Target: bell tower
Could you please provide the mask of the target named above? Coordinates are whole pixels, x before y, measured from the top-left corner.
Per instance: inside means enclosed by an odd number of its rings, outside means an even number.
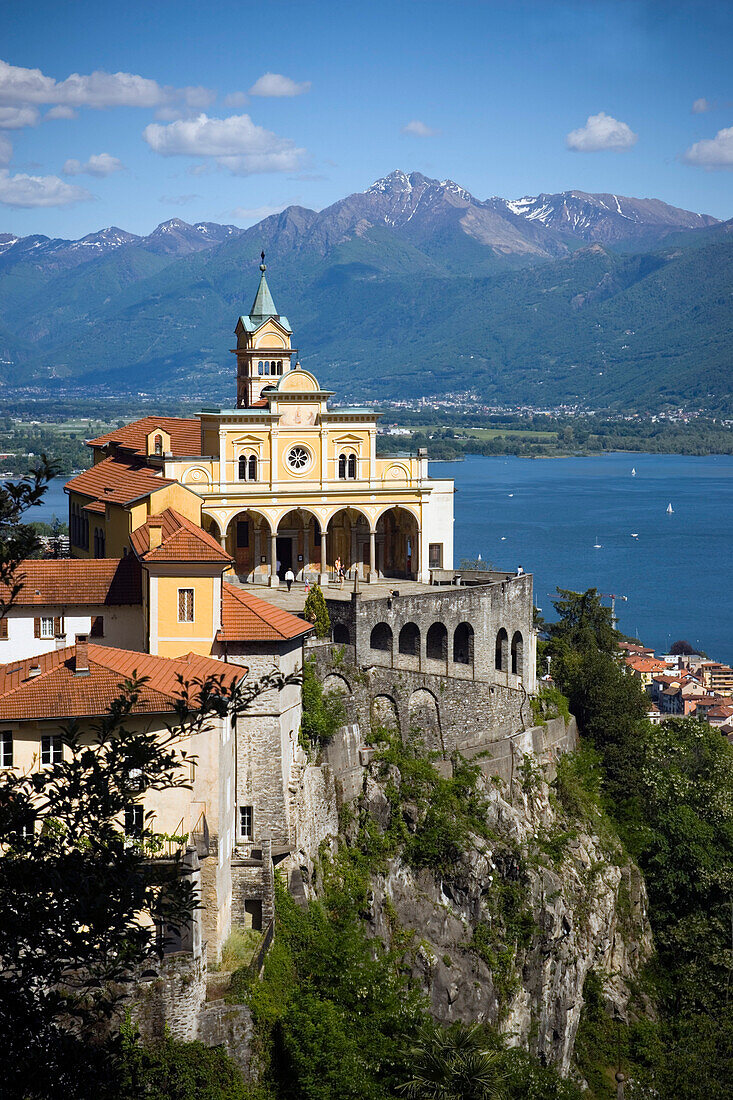
[[[262,391],[265,386],[277,384],[278,379],[293,367],[292,357],[297,355],[297,349],[291,347],[292,330],[286,316],[278,314],[266,278],[265,254],[263,250],[261,257],[259,286],[249,314],[240,316],[235,331],[237,338],[237,347],[231,351],[237,356],[237,407],[248,408],[260,402]]]

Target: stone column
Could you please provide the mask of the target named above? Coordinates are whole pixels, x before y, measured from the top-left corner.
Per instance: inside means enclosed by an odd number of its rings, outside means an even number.
[[[420,580],[420,573],[422,565],[421,558],[421,546],[422,532],[420,528],[418,528],[414,544],[413,555],[413,571],[416,580]]]
[[[328,582],[327,549],[327,537],[325,529],[321,526],[321,536],[320,540],[321,548],[321,555],[319,579],[319,584],[322,586]]]
[[[276,532],[272,532],[270,536],[270,587],[277,587],[279,584],[279,578],[277,572],[277,537]]]
[[[376,557],[376,531],[371,529],[370,528],[369,537],[369,545],[370,565],[368,581],[371,583],[377,580]]]

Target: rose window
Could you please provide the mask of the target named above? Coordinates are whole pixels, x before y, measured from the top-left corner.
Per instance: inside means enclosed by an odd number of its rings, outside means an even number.
[[[306,468],[310,460],[309,452],[303,446],[293,446],[287,454],[287,462],[290,468],[295,471],[301,471]]]

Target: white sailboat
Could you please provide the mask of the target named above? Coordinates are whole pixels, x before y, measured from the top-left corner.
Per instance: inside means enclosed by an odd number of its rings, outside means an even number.
[[[598,549],[601,548],[602,548],[602,544],[599,543],[596,535],[596,541],[594,544],[594,548]]]
[[[634,477],[636,476],[636,472],[635,468],[632,467],[631,476]]]
[[[671,501],[668,505],[666,510],[667,514],[673,514],[674,510],[672,506]]]
[[[631,537],[634,539],[638,539],[639,535],[638,533],[631,533]]]

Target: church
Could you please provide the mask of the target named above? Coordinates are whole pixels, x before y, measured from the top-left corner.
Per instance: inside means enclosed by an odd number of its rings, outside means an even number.
[[[429,582],[431,570],[451,570],[453,565],[453,481],[430,479],[426,454],[377,456],[377,413],[366,407],[328,406],[333,394],[322,388],[314,374],[301,367],[288,318],[279,313],[268,285],[263,253],[258,286],[250,312],[239,317],[236,326],[236,406],[229,408],[203,408],[195,418],[146,417],[90,441],[95,464],[68,483],[71,554],[76,557],[120,557],[128,551],[133,533],[169,507],[202,528],[221,546],[241,582],[277,587],[291,568],[297,580],[327,582],[338,566],[367,583],[387,577]]]

